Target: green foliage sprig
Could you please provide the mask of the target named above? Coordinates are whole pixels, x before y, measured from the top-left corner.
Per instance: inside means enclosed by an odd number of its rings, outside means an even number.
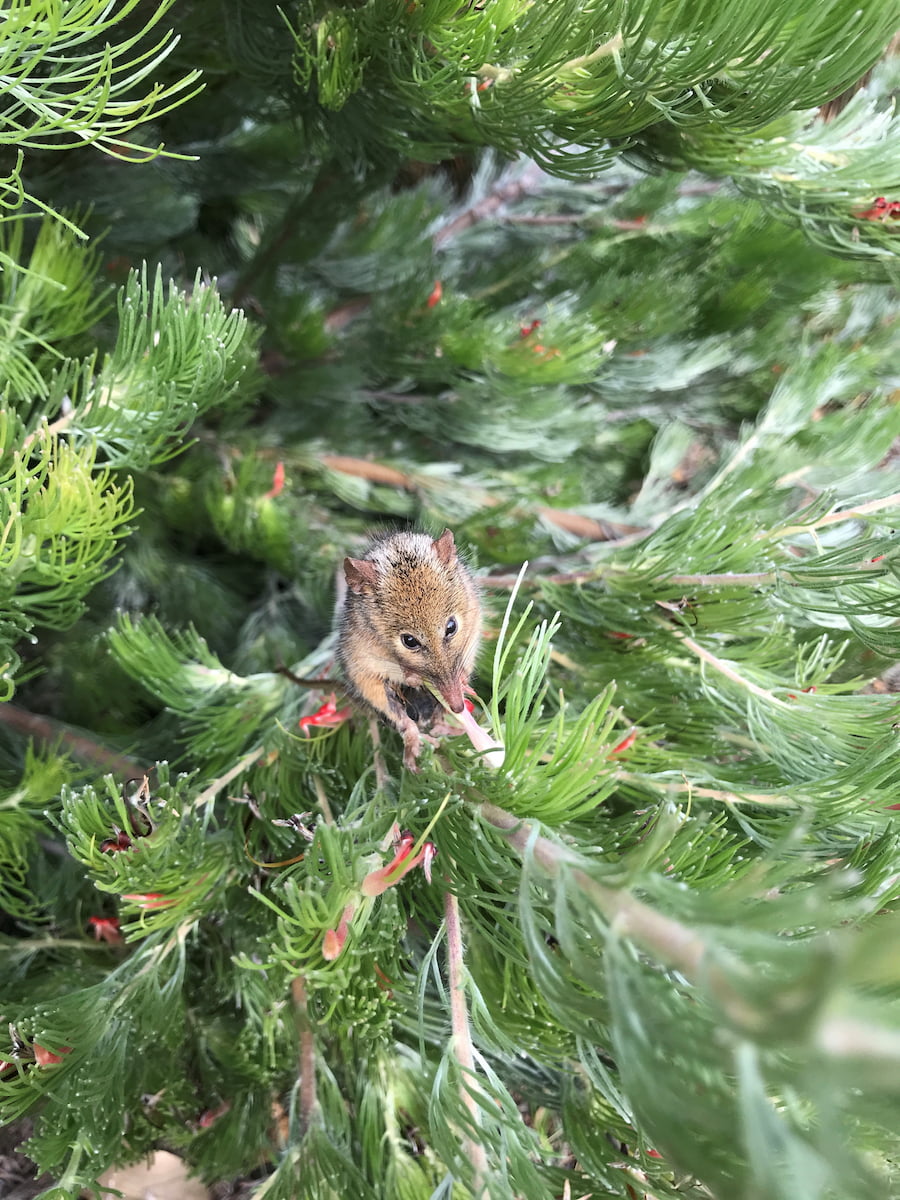
[[[20,763],[13,735],[0,732],[0,1019],[0,1115],[36,1120],[28,1151],[72,1197],[109,1165],[170,1144],[207,1180],[255,1173],[257,1197],[697,1197],[874,1200],[897,1192],[897,900],[897,627],[896,298],[883,281],[896,230],[863,213],[892,183],[889,65],[831,126],[803,111],[870,65],[897,7],[795,4],[667,6],[402,5],[293,10],[296,81],[291,89],[289,27],[272,6],[185,7],[183,57],[210,64],[216,87],[180,125],[161,112],[158,136],[205,161],[143,168],[74,155],[65,200],[111,224],[107,274],[124,280],[109,316],[97,261],[56,230],[8,225],[5,249],[22,270],[2,283],[4,601],[0,620],[32,730],[51,728],[61,743]],[[383,522],[454,529],[484,584],[487,638],[478,674],[479,719],[507,744],[503,765],[449,736],[409,774],[395,734],[347,713],[333,666],[335,570]],[[660,163],[691,164],[738,181],[743,195],[702,177],[590,171],[623,150]],[[456,190],[396,156],[491,144],[500,152],[457,169]],[[263,324],[260,373],[255,333],[194,271],[201,260]],[[35,195],[57,207],[58,186],[31,153]],[[501,158],[525,147],[556,175]],[[163,274],[131,267],[145,253],[166,260]],[[237,410],[263,392],[250,421]]]
[[[53,0],[24,0],[4,15],[0,71],[7,84],[0,120],[0,144],[16,147],[16,161],[11,171],[0,183],[0,206],[7,210],[6,219],[26,201],[43,207],[22,183],[25,151],[38,148],[61,150],[87,145],[124,159],[146,161],[163,151],[127,140],[129,133],[196,95],[199,72],[191,71],[169,85],[153,84],[139,92],[178,42],[171,29],[148,46],[147,37],[172,6],[173,0],[163,0],[139,28],[116,40],[108,35],[124,32],[122,26],[138,7],[138,0],[128,0],[113,7],[103,0],[84,0],[63,4]],[[15,260],[3,254],[2,260],[8,269]]]

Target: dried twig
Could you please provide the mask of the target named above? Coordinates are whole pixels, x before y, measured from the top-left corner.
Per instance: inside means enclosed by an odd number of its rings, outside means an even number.
[[[8,702],[0,703],[0,722],[46,746],[59,746],[79,760],[102,769],[121,778],[130,778],[142,775],[145,769],[134,759],[109,749],[94,739],[63,723],[42,715],[31,712]]]

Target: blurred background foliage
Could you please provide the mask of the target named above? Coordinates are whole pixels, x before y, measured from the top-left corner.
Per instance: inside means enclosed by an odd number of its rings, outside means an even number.
[[[167,1146],[203,1175],[263,1197],[875,1197],[898,1194],[897,1147],[896,781],[898,335],[896,294],[900,161],[894,114],[898,4],[878,2],[520,3],[221,4],[198,0],[158,6],[29,0],[2,16],[11,89],[0,112],[6,193],[0,231],[0,676],[0,1008],[11,1042],[0,1050],[0,1113],[37,1122],[26,1151],[74,1197],[107,1166]],[[451,740],[412,778],[389,730],[376,748],[364,719],[304,736],[297,724],[336,694],[332,629],[337,566],[379,526],[451,528],[483,582],[488,628],[475,685],[509,758],[496,773]],[[419,870],[373,899],[361,882],[390,859],[395,826],[435,840],[439,855],[430,887]]]

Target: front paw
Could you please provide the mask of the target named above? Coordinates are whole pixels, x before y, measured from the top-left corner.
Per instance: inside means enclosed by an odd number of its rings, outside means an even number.
[[[418,728],[414,722],[407,720],[402,729],[404,748],[403,762],[405,767],[414,773],[418,773],[419,769],[418,760],[421,750],[421,736]]]

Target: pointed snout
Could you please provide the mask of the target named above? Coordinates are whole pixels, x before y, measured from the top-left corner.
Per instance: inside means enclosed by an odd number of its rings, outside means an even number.
[[[461,713],[464,708],[463,690],[464,680],[460,678],[452,678],[435,681],[437,689],[453,713]]]

